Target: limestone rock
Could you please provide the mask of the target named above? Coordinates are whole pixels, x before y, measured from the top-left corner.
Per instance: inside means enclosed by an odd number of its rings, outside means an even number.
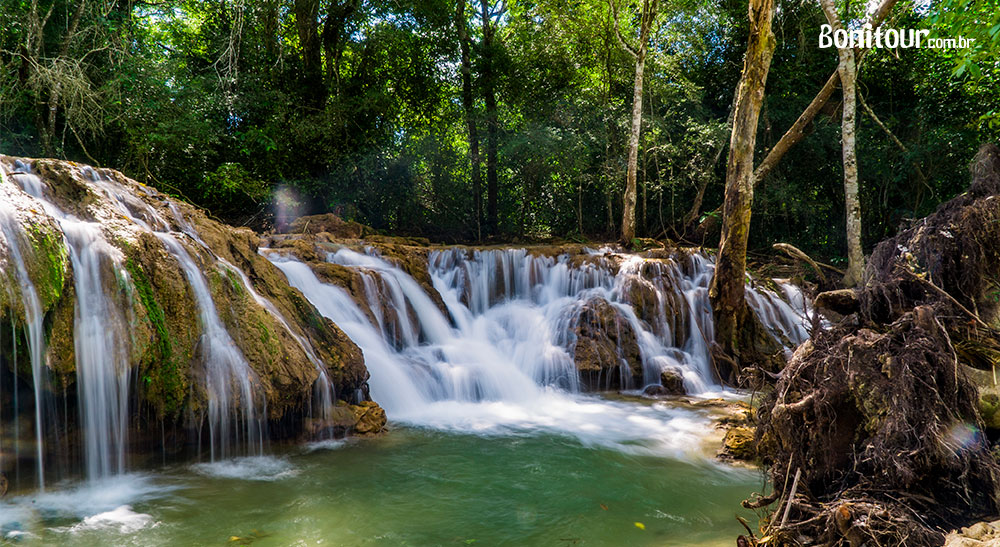
[[[593,298],[582,306],[576,319],[573,331],[576,339],[573,349],[574,360],[581,375],[583,383],[592,390],[606,390],[626,388],[642,375],[641,360],[635,332],[629,324],[610,303],[602,298]]]

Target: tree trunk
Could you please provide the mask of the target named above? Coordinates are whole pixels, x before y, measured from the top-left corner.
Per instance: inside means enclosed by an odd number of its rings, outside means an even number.
[[[848,251],[848,267],[843,282],[846,287],[853,287],[861,281],[864,259],[861,243],[861,208],[858,196],[859,186],[856,153],[855,128],[856,114],[856,74],[855,53],[853,48],[838,49],[839,64],[838,71],[843,96],[842,121],[842,149],[844,173],[845,206],[846,212],[846,232]],[[820,0],[825,16],[835,31],[843,28],[834,5],[834,0]]]
[[[629,245],[635,236],[636,226],[637,177],[638,149],[641,130],[644,68],[647,52],[648,37],[657,13],[657,0],[644,0],[640,21],[639,38],[638,44],[634,46],[628,44],[621,33],[617,7],[615,0],[609,0],[614,17],[616,34],[621,44],[635,59],[635,74],[633,90],[633,100],[628,155],[625,191],[623,197],[623,208],[621,240],[624,245]]]
[[[318,27],[319,0],[294,0],[294,7],[296,28],[300,46],[303,71],[302,78],[303,93],[312,108],[320,108],[325,98],[323,87],[321,45]]]
[[[498,203],[497,152],[498,124],[497,103],[494,78],[493,55],[495,26],[491,24],[492,16],[489,0],[481,0],[483,35],[483,61],[482,78],[486,111],[487,135],[487,232],[494,235],[498,233]]]
[[[476,233],[477,242],[482,240],[482,180],[478,130],[475,117],[472,83],[471,52],[471,41],[468,33],[465,12],[465,0],[459,0],[456,12],[456,25],[458,32],[461,54],[462,96],[468,130],[469,150]]]
[[[749,0],[750,34],[739,89],[729,147],[722,232],[715,273],[710,288],[710,295],[715,320],[716,340],[724,352],[740,359],[745,325],[753,318],[745,297],[746,253],[750,224],[753,193],[753,157],[759,114],[763,102],[765,85],[775,44],[775,40],[771,27],[774,9],[774,0]]]
[[[645,50],[643,46],[636,58],[635,75],[633,91],[633,102],[627,166],[626,185],[623,200],[622,243],[628,246],[635,236],[635,215],[637,192],[637,172],[638,150],[641,127],[643,90],[643,81],[645,58]]]

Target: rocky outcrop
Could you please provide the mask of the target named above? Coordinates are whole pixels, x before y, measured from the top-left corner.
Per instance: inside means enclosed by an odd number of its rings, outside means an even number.
[[[26,270],[42,302],[46,344],[47,392],[54,397],[75,398],[74,318],[77,311],[73,269],[59,224],[45,211],[44,203],[21,190],[15,172],[29,169],[44,182],[44,198],[71,217],[97,225],[106,248],[99,256],[105,295],[122,314],[123,325],[110,325],[126,346],[138,407],[131,421],[138,428],[153,419],[197,430],[208,396],[199,386],[205,350],[196,297],[179,261],[162,240],[163,233],[179,242],[205,278],[219,318],[255,375],[255,383],[265,398],[268,420],[281,426],[272,428],[272,435],[298,434],[321,371],[329,377],[337,397],[352,410],[362,409],[348,430],[370,433],[380,429],[385,420],[367,416],[379,413],[369,400],[356,405],[359,393],[366,400],[368,374],[360,351],[335,324],[319,314],[300,292],[290,287],[281,272],[258,253],[259,237],[249,229],[233,228],[210,219],[204,212],[109,170],[96,170],[70,162],[50,160],[21,160],[0,156],[0,163],[9,175],[0,186],[0,203],[13,216]],[[32,379],[23,348],[14,360],[13,343],[23,347],[27,334],[10,241],[0,237],[0,261],[4,286],[0,293],[0,353],[5,365],[30,386]]]
[[[633,387],[642,377],[642,363],[635,331],[612,304],[602,298],[593,298],[582,305],[574,322],[573,333],[575,337],[573,352],[574,360],[581,375],[581,382],[591,390],[613,390]]]

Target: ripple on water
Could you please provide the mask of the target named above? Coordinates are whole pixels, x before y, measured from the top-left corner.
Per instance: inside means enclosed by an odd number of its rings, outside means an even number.
[[[59,490],[50,490],[12,498],[9,502],[0,504],[0,535],[5,538],[15,540],[29,539],[35,536],[27,530],[38,530],[41,522],[75,522],[64,526],[50,528],[54,533],[79,533],[87,530],[106,529],[117,529],[123,533],[131,533],[155,524],[150,515],[134,511],[131,505],[161,497],[174,488],[155,484],[151,476],[142,474],[127,474],[96,481],[56,486]]]
[[[299,471],[285,458],[270,456],[253,456],[232,459],[215,462],[194,464],[191,468],[196,472],[209,477],[259,481],[274,481],[297,475]]]

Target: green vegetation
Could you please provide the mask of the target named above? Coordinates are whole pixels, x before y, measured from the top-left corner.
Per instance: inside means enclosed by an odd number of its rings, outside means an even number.
[[[184,398],[184,383],[179,370],[164,312],[156,299],[152,286],[141,265],[130,257],[126,262],[126,267],[132,279],[133,284],[146,312],[146,317],[155,332],[154,352],[150,359],[144,360],[142,371],[142,387],[149,392],[151,401],[159,401],[162,405],[159,411],[168,416],[173,416],[181,409]]]
[[[448,241],[558,236],[580,241],[620,234],[636,62],[617,37],[636,44],[641,5],[619,0],[617,25],[607,0],[462,3],[461,20],[456,0],[267,0],[259,2],[173,0],[151,3],[50,0],[3,0],[0,16],[0,152],[38,157],[62,157],[119,168],[141,181],[202,205],[223,219],[259,227],[300,214],[331,211],[381,230]],[[1000,139],[999,19],[996,0],[934,0],[924,4],[898,3],[889,16],[887,26],[933,30],[932,36],[976,38],[974,49],[873,49],[858,67],[858,97],[905,146],[901,148],[858,102],[857,145],[864,249],[966,188],[968,163],[980,142]],[[650,31],[644,81],[637,172],[636,237],[686,236],[722,202],[730,114],[749,31],[746,3],[727,0],[662,2]],[[806,128],[807,135],[768,174],[757,188],[750,238],[751,250],[782,240],[836,264],[846,251],[838,91]],[[837,67],[837,50],[818,48],[819,27],[826,22],[818,3],[779,1],[774,22],[776,45],[756,138],[756,162],[778,141]],[[838,3],[844,21],[860,21],[867,3]],[[487,220],[495,202],[497,227]]]
[[[29,271],[43,305],[43,309],[50,309],[61,297],[63,290],[67,256],[67,251],[63,243],[63,237],[60,233],[40,224],[26,224],[31,242],[34,260],[28,263]]]

